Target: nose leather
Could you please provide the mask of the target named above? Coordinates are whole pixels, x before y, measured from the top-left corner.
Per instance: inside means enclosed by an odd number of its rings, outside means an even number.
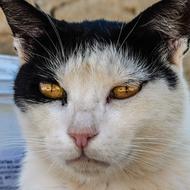
[[[71,136],[74,140],[75,144],[78,148],[83,149],[86,147],[87,147],[88,143],[91,139],[97,135],[97,132],[96,132],[92,130],[90,131],[81,133],[73,132],[69,132],[70,138]]]

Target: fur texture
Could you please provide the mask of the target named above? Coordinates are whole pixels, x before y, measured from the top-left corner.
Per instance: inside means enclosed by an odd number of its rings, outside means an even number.
[[[24,1],[20,0],[0,1],[0,4],[4,11],[10,26],[14,34],[16,46],[19,54],[24,63],[21,68],[15,81],[15,101],[23,133],[27,143],[27,151],[20,180],[20,190],[39,190],[43,189],[58,190],[173,190],[189,190],[190,184],[190,146],[189,141],[190,109],[188,89],[183,74],[182,59],[188,48],[190,29],[189,1],[163,0],[146,10],[129,23],[112,22],[103,20],[93,21],[85,21],[81,23],[70,23],[55,20],[41,11],[36,9]],[[129,83],[140,84],[143,88],[134,96],[124,100],[108,99],[110,92],[114,87]],[[58,84],[66,90],[68,96],[64,99],[56,101],[46,97],[39,91],[39,83],[44,81]],[[82,150],[78,148],[68,133],[70,129],[80,132],[86,129],[98,131],[98,135],[89,141],[88,146]],[[82,155],[86,154],[87,160],[76,160]]]

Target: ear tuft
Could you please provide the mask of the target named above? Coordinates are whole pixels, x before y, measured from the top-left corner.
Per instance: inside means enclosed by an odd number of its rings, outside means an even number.
[[[183,58],[185,54],[188,50],[188,45],[187,47],[188,41],[188,40],[184,38],[180,38],[179,40],[172,41],[174,40],[169,41],[170,56],[169,54],[170,61],[172,64],[181,65],[182,65]]]
[[[21,44],[22,44],[21,40],[23,39],[14,38],[13,45],[17,53],[21,63],[24,64],[26,60],[27,56],[25,53],[23,48]]]

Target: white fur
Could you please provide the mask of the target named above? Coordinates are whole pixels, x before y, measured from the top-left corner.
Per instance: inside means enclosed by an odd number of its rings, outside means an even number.
[[[22,113],[18,111],[22,124],[23,132],[26,138],[27,144],[27,154],[25,159],[20,183],[21,185],[21,190],[124,190],[186,190],[190,189],[190,163],[189,157],[190,150],[188,141],[190,133],[188,128],[190,123],[189,98],[186,84],[184,80],[180,69],[176,66],[172,66],[179,78],[179,84],[176,90],[171,90],[164,79],[157,80],[150,82],[135,96],[125,100],[113,100],[107,105],[106,98],[113,87],[120,85],[131,79],[147,79],[150,77],[145,73],[146,68],[138,68],[136,63],[144,60],[140,60],[117,54],[113,47],[109,47],[102,51],[95,47],[93,52],[87,52],[84,58],[79,54],[70,58],[66,64],[53,72],[55,72],[59,83],[66,91],[68,95],[68,104],[63,107],[59,101],[58,102],[35,105],[29,105],[26,113]],[[66,161],[80,156],[80,152],[67,132],[70,127],[74,128],[83,127],[85,124],[95,128],[99,131],[99,135],[94,138],[85,149],[86,155],[91,158],[109,163],[109,167],[98,165],[92,163],[67,165]]]

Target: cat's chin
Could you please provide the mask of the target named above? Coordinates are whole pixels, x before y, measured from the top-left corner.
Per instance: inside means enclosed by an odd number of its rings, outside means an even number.
[[[86,175],[92,175],[90,176],[96,175],[101,172],[106,170],[110,165],[109,163],[103,161],[92,159],[86,156],[83,155],[79,157],[71,160],[67,160],[66,162],[67,166],[71,168],[74,172]]]

